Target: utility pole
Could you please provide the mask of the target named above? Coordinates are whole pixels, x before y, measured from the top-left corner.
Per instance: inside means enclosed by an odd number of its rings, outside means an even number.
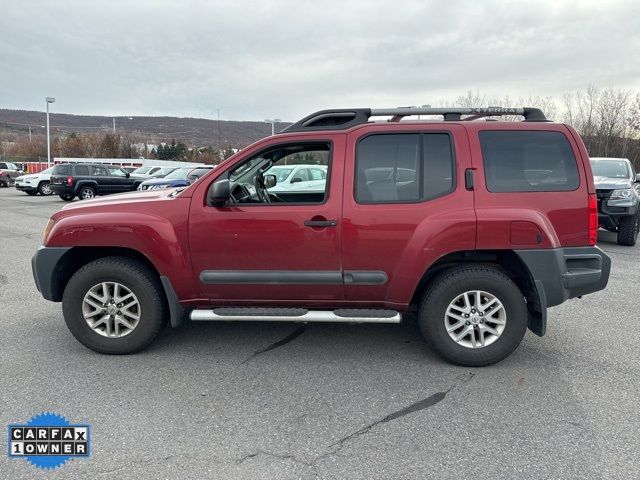
[[[46,116],[47,139],[47,155],[48,167],[52,166],[51,165],[51,158],[50,137],[50,132],[49,109],[49,104],[55,102],[55,97],[46,97],[46,109],[47,107]]]
[[[32,143],[32,129],[30,124],[29,127],[29,142]]]
[[[220,120],[220,110],[218,107],[217,112],[217,120],[218,140],[218,148],[219,156],[221,153],[221,139]]]
[[[114,116],[113,118],[113,135],[117,134],[116,133],[116,121]]]

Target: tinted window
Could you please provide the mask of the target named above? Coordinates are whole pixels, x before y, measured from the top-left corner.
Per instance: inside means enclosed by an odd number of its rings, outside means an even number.
[[[88,176],[89,174],[89,167],[85,165],[76,165],[75,168],[75,175],[80,176]]]
[[[482,151],[487,188],[492,192],[525,192],[548,191],[566,191],[575,190],[579,185],[579,176],[575,159],[570,145],[564,135],[559,132],[484,131],[479,134]]]
[[[105,167],[101,166],[94,166],[92,167],[93,171],[93,175],[96,176],[107,176],[107,170]]]
[[[68,164],[60,164],[54,166],[52,171],[52,175],[69,175],[70,173],[70,165]]]
[[[450,136],[445,133],[426,133],[424,134],[392,134],[370,135],[359,142],[357,148],[356,171],[357,171],[355,199],[361,203],[379,202],[386,203],[414,202],[427,200],[451,192],[454,186],[454,164]]]
[[[120,168],[118,167],[108,167],[109,174],[112,176],[121,177],[126,177],[126,172]]]
[[[0,162],[0,169],[8,169],[7,164],[5,163]]]

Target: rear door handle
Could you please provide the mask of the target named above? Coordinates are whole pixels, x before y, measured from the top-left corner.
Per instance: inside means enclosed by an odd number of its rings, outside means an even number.
[[[323,227],[333,227],[337,226],[337,221],[335,220],[306,220],[305,222],[304,220],[304,225],[308,227],[322,228]]]

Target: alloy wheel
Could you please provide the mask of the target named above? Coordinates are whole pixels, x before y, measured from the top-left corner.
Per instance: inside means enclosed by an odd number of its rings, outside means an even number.
[[[94,332],[102,336],[113,338],[119,338],[128,335],[135,329],[139,322],[141,314],[141,306],[135,294],[125,286],[117,282],[103,282],[92,287],[84,296],[82,307],[82,311],[85,321]]]
[[[459,345],[468,348],[481,348],[492,344],[501,336],[505,328],[507,320],[506,311],[501,301],[493,294],[478,290],[463,292],[451,301],[444,316],[444,322],[446,330],[451,339]]]

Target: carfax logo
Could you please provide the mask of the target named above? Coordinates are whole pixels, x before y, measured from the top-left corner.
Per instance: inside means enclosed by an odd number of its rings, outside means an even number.
[[[90,445],[90,425],[73,425],[63,416],[48,412],[34,416],[25,424],[13,424],[8,426],[8,457],[13,458],[24,458],[34,466],[44,469],[54,469],[60,467],[72,458],[88,458],[91,452]]]

